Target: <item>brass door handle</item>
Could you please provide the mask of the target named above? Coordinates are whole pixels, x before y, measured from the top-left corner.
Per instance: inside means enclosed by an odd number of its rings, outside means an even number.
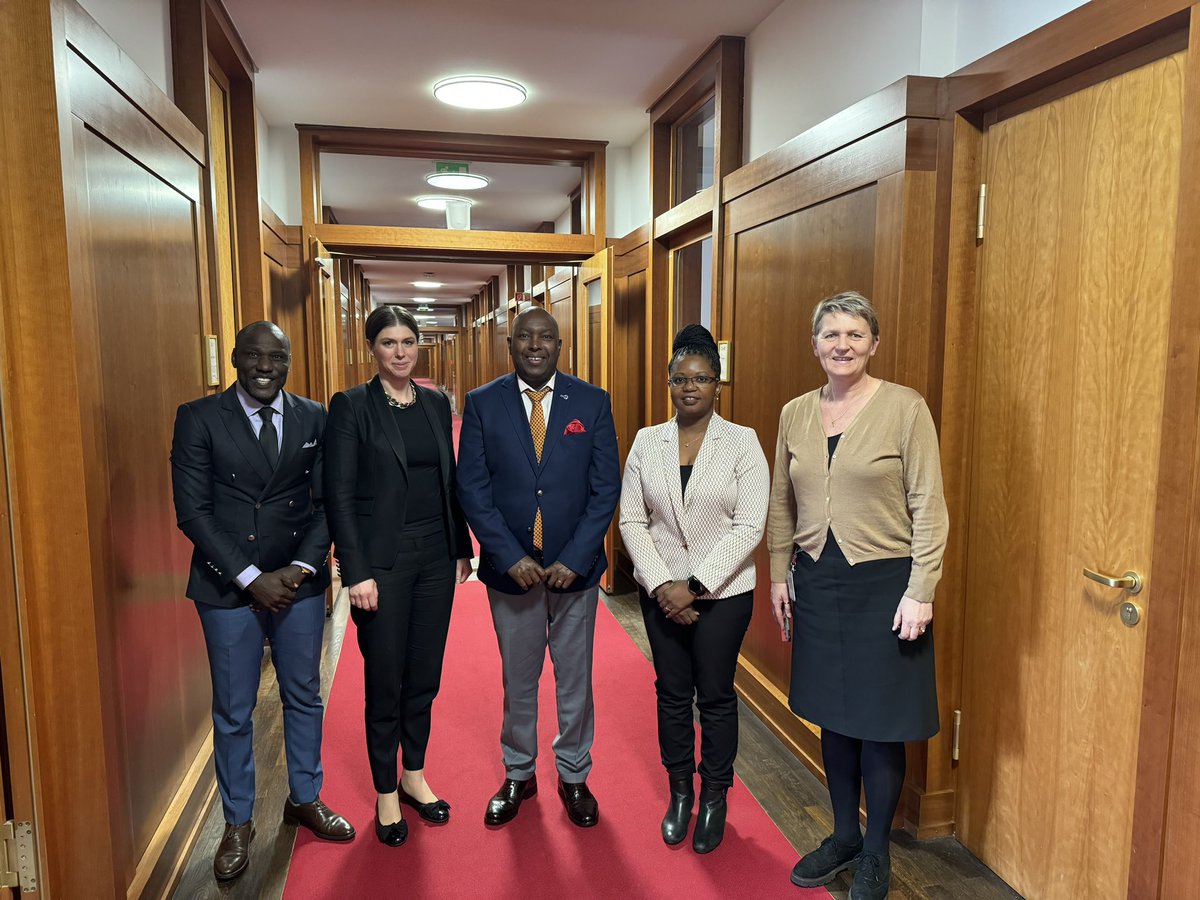
[[[1141,575],[1132,570],[1125,572],[1123,576],[1111,576],[1091,570],[1085,567],[1082,573],[1090,580],[1106,586],[1123,589],[1132,595],[1139,593],[1143,586],[1143,580]]]

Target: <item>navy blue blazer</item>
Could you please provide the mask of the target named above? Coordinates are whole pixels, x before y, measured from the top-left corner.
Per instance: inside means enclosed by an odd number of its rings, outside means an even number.
[[[330,541],[322,499],[322,446],[326,415],[324,407],[315,401],[284,392],[283,441],[277,467],[272,471],[236,394],[236,385],[226,391],[181,405],[177,411],[171,455],[173,491],[178,526],[194,545],[186,596],[194,600],[220,607],[246,606],[251,598],[233,580],[252,563],[266,573],[288,565],[294,560],[306,562],[317,574],[305,580],[298,595],[302,597],[324,592],[331,582],[327,563]]]
[[[586,382],[560,372],[556,375],[554,396],[540,465],[534,450],[530,428],[514,372],[501,377],[467,394],[460,437],[457,485],[460,504],[482,548],[478,576],[487,585],[508,594],[525,593],[506,572],[525,555],[534,556],[533,526],[539,502],[543,518],[543,564],[562,563],[579,576],[569,589],[574,592],[597,584],[607,565],[603,544],[619,498],[620,476],[615,428],[608,393]]]

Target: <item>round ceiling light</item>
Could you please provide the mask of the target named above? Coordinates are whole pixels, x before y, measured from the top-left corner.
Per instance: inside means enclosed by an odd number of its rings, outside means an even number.
[[[511,80],[490,76],[469,75],[446,78],[434,85],[433,92],[436,99],[449,105],[472,109],[502,109],[518,105],[527,98],[527,92],[524,86]]]
[[[444,283],[440,282],[427,280],[422,280],[418,281],[413,281],[413,286],[423,290],[432,289],[436,289],[442,287]]]
[[[437,172],[426,174],[425,180],[431,187],[452,190],[476,190],[486,187],[490,184],[490,179],[480,174],[466,173]]]
[[[428,297],[411,297],[411,302],[422,304],[431,304],[437,302],[436,298]]]
[[[473,201],[467,198],[453,196],[451,195],[430,195],[416,198],[417,205],[425,209],[440,211],[444,211],[449,203],[454,202],[459,202],[472,207]]]

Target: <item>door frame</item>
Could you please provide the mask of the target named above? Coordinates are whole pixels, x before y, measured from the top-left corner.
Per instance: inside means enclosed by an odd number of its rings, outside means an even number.
[[[1189,575],[1200,563],[1200,539],[1192,535],[1200,500],[1200,431],[1195,413],[1200,402],[1200,306],[1194,302],[1192,287],[1200,278],[1200,209],[1182,201],[1200,162],[1200,7],[1164,0],[1134,6],[1115,0],[1093,0],[1031,35],[951,75],[946,81],[939,153],[953,159],[944,169],[937,246],[943,247],[946,308],[941,440],[947,498],[951,512],[951,532],[942,591],[961,596],[965,588],[976,370],[978,243],[975,238],[985,128],[990,120],[1043,102],[1187,46],[1181,180],[1169,332],[1172,341],[1164,386],[1164,417],[1151,567],[1155,594],[1154,612],[1144,620],[1147,631],[1129,885],[1129,897],[1163,897],[1168,830],[1167,795],[1174,778],[1185,777],[1194,793],[1196,777],[1171,766],[1177,736],[1182,632],[1200,630],[1200,610],[1186,608]],[[954,660],[956,703],[963,695],[963,635],[960,623]],[[1200,700],[1187,724],[1200,729]]]

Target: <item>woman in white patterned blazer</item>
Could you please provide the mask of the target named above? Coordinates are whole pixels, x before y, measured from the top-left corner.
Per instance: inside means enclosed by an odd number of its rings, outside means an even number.
[[[620,506],[620,530],[639,584],[643,614],[655,664],[660,752],[669,780],[670,802],[661,827],[664,842],[675,845],[685,839],[694,804],[695,734],[692,713],[693,695],[699,706],[701,733],[701,795],[692,847],[698,854],[713,851],[724,836],[727,790],[732,784],[738,737],[737,702],[733,682],[739,650],[751,618],[756,577],[752,555],[763,536],[769,493],[769,468],[754,430],[723,420],[712,408],[719,392],[720,362],[713,336],[700,325],[688,325],[675,337],[669,369],[670,395],[677,414],[668,422],[639,430],[626,462]]]

